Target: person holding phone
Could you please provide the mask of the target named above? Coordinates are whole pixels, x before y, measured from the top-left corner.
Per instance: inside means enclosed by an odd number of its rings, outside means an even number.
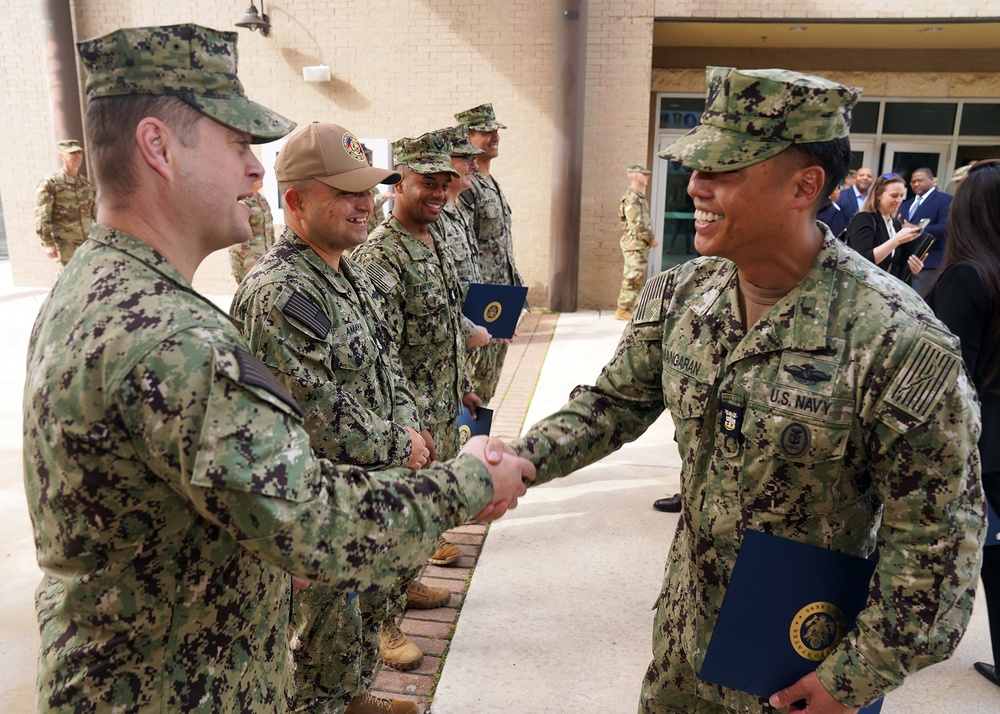
[[[952,196],[937,189],[934,172],[929,168],[917,168],[911,174],[909,184],[912,191],[911,198],[901,205],[898,217],[904,227],[908,224],[919,224],[923,219],[927,219],[924,231],[927,237],[932,237],[933,241],[926,253],[924,269],[918,276],[915,272],[912,279],[912,286],[922,296],[926,296],[934,282],[945,255],[945,236]],[[902,250],[903,261],[911,254],[920,255],[917,249],[921,246],[916,242]]]
[[[914,275],[923,270],[923,262],[915,256],[905,256],[897,248],[916,239],[921,234],[917,225],[902,225],[896,216],[905,195],[905,180],[897,174],[887,173],[876,178],[863,209],[855,215],[848,227],[847,245],[892,275],[899,277],[905,267]]]

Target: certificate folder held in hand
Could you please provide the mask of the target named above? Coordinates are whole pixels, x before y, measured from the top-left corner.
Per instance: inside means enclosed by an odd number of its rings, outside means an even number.
[[[467,441],[473,436],[482,435],[489,436],[491,428],[493,414],[493,410],[483,407],[476,408],[477,419],[473,420],[469,411],[465,407],[460,405],[459,408],[459,446],[464,446]]]
[[[865,607],[876,562],[755,531],[747,531],[698,677],[703,681],[750,693],[766,699],[816,669],[854,625],[857,616]],[[861,714],[873,714],[882,708],[881,700],[861,710]]]
[[[512,338],[524,303],[529,288],[522,286],[498,285],[470,283],[463,309],[463,314],[476,324],[484,326],[494,338]]]

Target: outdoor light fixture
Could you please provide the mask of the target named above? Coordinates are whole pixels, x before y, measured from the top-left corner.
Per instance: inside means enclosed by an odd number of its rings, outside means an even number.
[[[268,15],[264,14],[264,2],[261,0],[262,4],[261,13],[259,14],[254,2],[251,0],[251,5],[247,10],[243,19],[235,23],[237,27],[247,28],[252,31],[259,30],[262,36],[267,36],[270,27]]]

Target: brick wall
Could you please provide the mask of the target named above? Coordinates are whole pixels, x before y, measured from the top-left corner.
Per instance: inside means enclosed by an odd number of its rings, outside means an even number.
[[[300,122],[323,120],[343,124],[363,138],[397,139],[452,124],[454,112],[491,100],[505,129],[493,171],[512,203],[516,257],[534,305],[545,305],[548,280],[554,40],[556,0],[339,0],[283,0],[266,3],[272,26],[269,37],[239,29],[240,74],[250,97]],[[624,164],[651,161],[651,91],[703,91],[703,70],[651,70],[653,17],[744,17],[755,11],[745,3],[647,0],[589,0],[584,172],[580,243],[579,307],[613,307],[621,268],[617,204],[625,188]],[[42,255],[33,231],[33,193],[39,178],[57,168],[47,94],[38,0],[6,0],[4,41],[0,45],[0,90],[9,100],[0,118],[4,147],[0,155],[0,187],[15,280],[19,285],[48,285],[55,279],[55,266]],[[247,3],[192,0],[152,3],[141,0],[74,0],[77,37],[96,36],[121,26],[194,22],[232,31]],[[934,3],[890,1],[881,10],[897,16],[1000,16],[1000,0],[963,2],[943,9]],[[210,294],[233,292],[224,252],[209,257],[195,276],[195,287]],[[759,5],[763,17],[823,16],[804,1]],[[965,74],[949,77],[949,93],[988,91],[997,75],[980,80]],[[329,64],[333,81],[309,85],[302,80],[302,66]],[[885,74],[886,93],[907,83]],[[842,2],[844,16],[858,11]]]
[[[876,4],[866,6],[850,0],[831,0],[821,3],[810,0],[786,0],[779,2],[744,2],[740,0],[655,0],[655,16],[659,18],[738,18],[742,19],[761,18],[817,19],[822,18],[842,19],[857,18],[871,19],[964,18],[1000,17],[1000,0],[969,0],[948,4],[933,0],[883,0]]]

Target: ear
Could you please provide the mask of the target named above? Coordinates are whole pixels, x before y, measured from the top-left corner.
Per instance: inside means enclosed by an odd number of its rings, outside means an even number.
[[[166,179],[172,178],[174,167],[170,153],[172,135],[164,123],[155,117],[144,117],[137,126],[135,136],[139,152],[146,164],[154,171]]]
[[[810,165],[799,169],[792,174],[794,191],[792,208],[810,208],[819,200],[825,181],[825,172],[819,165]]]
[[[283,201],[284,205],[287,209],[296,219],[301,220],[303,216],[303,202],[304,197],[301,191],[294,186],[287,189],[283,195]]]

